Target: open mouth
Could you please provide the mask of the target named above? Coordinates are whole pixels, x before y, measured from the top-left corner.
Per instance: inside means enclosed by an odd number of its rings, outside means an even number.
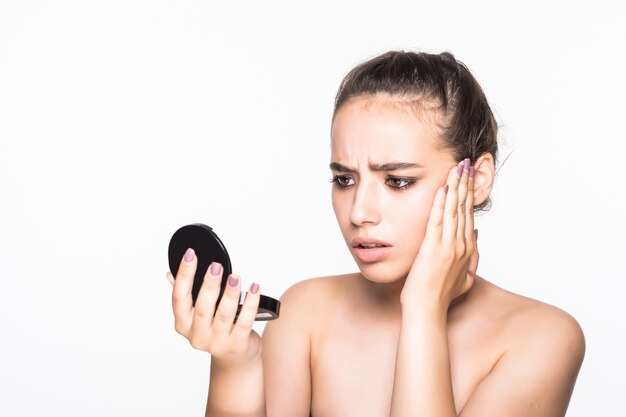
[[[353,247],[354,255],[361,261],[367,263],[371,263],[384,260],[389,254],[392,249],[390,245],[383,241],[368,237],[360,237],[355,239],[351,242]]]
[[[383,248],[392,246],[385,241],[370,237],[355,237],[350,243],[353,248],[366,249]]]

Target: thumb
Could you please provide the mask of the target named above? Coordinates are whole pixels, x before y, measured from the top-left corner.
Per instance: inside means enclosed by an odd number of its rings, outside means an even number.
[[[468,268],[468,282],[470,289],[473,284],[475,279],[479,261],[479,255],[477,241],[478,230],[476,228],[474,231],[474,250],[470,258]]]

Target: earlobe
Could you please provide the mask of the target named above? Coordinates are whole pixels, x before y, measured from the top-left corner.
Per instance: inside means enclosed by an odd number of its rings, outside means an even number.
[[[474,178],[474,205],[476,206],[482,204],[489,196],[493,187],[495,172],[495,165],[493,155],[490,153],[484,153],[476,160],[473,166],[475,171]]]

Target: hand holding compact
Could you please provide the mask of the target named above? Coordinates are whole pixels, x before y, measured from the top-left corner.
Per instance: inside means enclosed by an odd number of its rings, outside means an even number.
[[[255,320],[271,320],[279,317],[280,301],[259,294],[259,284],[253,283],[247,293],[241,293],[241,277],[231,274],[232,269],[229,256],[224,245],[210,227],[203,224],[198,223],[180,227],[172,237],[168,249],[168,255],[171,272],[168,272],[167,277],[174,287],[172,298],[176,331],[188,339],[193,347],[211,353],[213,357],[224,361],[242,363],[260,353],[260,336],[251,329]]]
[[[476,246],[476,233],[474,229],[473,211],[474,201],[474,169],[466,158],[450,171],[446,184],[438,190],[435,196],[424,238],[415,261],[409,273],[401,294],[402,307],[422,306],[434,311],[446,312],[452,300],[468,291],[473,285],[478,264],[478,254]]]
[[[168,271],[168,278],[173,285],[172,300],[176,331],[187,339],[194,348],[208,352],[215,358],[230,363],[245,363],[259,356],[261,348],[261,338],[252,328],[258,307],[260,297],[258,284],[252,284],[242,306],[239,305],[241,280],[238,276],[233,275],[223,278],[224,267],[220,264],[214,261],[208,269],[198,293],[198,297],[194,305],[192,298],[192,288],[197,267],[198,259],[193,249],[189,248],[181,261],[175,280],[172,274]],[[227,279],[228,283],[218,304],[223,279]]]

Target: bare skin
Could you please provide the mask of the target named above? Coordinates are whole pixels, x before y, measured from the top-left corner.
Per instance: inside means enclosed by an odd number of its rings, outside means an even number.
[[[470,166],[469,158],[459,162],[437,141],[436,114],[417,109],[389,96],[365,96],[348,101],[337,113],[331,131],[331,170],[334,176],[332,202],[339,227],[360,271],[354,274],[308,279],[295,284],[283,294],[280,319],[268,323],[261,339],[251,328],[258,299],[258,285],[245,301],[242,315],[234,322],[241,279],[228,286],[222,303],[214,305],[222,273],[208,274],[194,309],[189,296],[196,260],[183,261],[174,285],[173,304],[177,331],[188,339],[193,347],[212,353],[212,365],[206,416],[217,416],[338,417],[351,416],[402,417],[412,415],[435,417],[523,417],[557,417],[564,416],[584,354],[584,337],[575,319],[557,308],[504,290],[477,276],[478,250],[473,221],[473,207],[488,198],[494,183],[494,158],[489,154],[480,155]]]
[[[285,332],[278,320],[266,328],[263,343],[268,416],[308,416],[309,408],[314,417],[348,416],[352,415],[377,417],[388,416],[391,401],[401,312],[399,306],[396,310],[376,308],[369,295],[363,291],[363,277],[357,273],[349,275],[309,279],[293,286],[282,300],[286,310],[291,310],[305,326],[300,326],[302,334],[293,334],[294,327]],[[556,408],[566,408],[581,358],[580,343],[580,330],[576,322],[566,313],[554,307],[504,290],[479,277],[464,299],[450,308],[448,316],[448,337],[455,406],[458,412],[463,410],[469,399],[511,346],[528,346],[538,342],[547,347],[566,338],[572,347],[569,355],[557,358],[568,371],[562,375],[562,388]],[[288,350],[292,342],[284,338],[296,340],[305,339],[310,342],[310,356]],[[520,368],[537,366],[531,361],[517,363]],[[497,402],[501,399],[494,395],[488,401]],[[555,370],[561,367],[557,364],[551,364]],[[512,391],[520,387],[508,386]]]

